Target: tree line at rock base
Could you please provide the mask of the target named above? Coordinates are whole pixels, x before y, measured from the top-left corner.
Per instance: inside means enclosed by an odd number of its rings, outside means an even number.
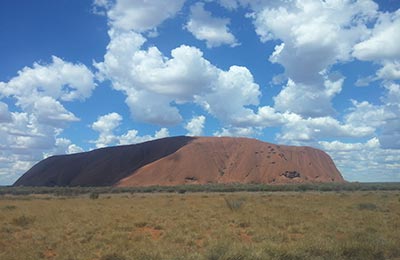
[[[200,192],[293,192],[316,191],[320,192],[341,191],[373,191],[377,190],[388,191],[396,191],[400,190],[400,183],[396,182],[390,183],[329,183],[307,184],[293,184],[277,185],[255,184],[217,184],[195,185],[165,186],[133,187],[47,187],[28,187],[18,186],[20,187],[6,186],[0,187],[0,195],[19,195],[42,194],[49,194],[57,196],[74,196],[94,193],[98,194],[117,193],[158,193],[156,192],[173,193]]]

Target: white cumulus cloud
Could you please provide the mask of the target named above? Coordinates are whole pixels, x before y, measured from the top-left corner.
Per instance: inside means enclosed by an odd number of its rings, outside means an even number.
[[[398,43],[400,40],[400,10],[392,13],[388,12],[383,13],[379,13],[378,20],[375,24],[368,37],[354,46],[353,49],[353,56],[364,61],[372,61],[381,64],[382,67],[376,73],[378,79],[391,80],[400,80],[400,47]]]
[[[162,125],[179,123],[182,119],[177,108],[171,104],[190,101],[193,97],[193,95],[198,94],[210,87],[210,83],[218,76],[218,70],[202,57],[203,53],[199,49],[183,45],[171,51],[171,58],[166,57],[159,51],[157,47],[152,47],[146,50],[141,49],[141,45],[146,41],[140,34],[133,32],[120,34],[111,34],[111,40],[103,62],[94,64],[101,72],[101,77],[111,79],[114,89],[124,92],[127,96],[126,102],[130,108],[132,115],[136,120]]]
[[[106,115],[100,116],[97,121],[92,124],[92,129],[99,132],[106,133],[111,133],[113,132],[115,128],[119,126],[122,120],[122,116],[117,113],[113,112]]]
[[[246,67],[236,66],[231,66],[228,71],[221,70],[204,58],[202,53],[198,48],[184,45],[177,47],[171,51],[171,57],[164,56],[157,47],[151,47],[147,49],[142,48],[146,38],[136,32],[118,33],[110,30],[111,40],[107,48],[107,52],[104,57],[104,61],[94,64],[99,70],[99,79],[111,79],[113,88],[122,92],[127,96],[126,101],[135,120],[161,125],[167,125],[176,124],[182,121],[177,105],[190,102],[199,104],[208,112],[222,121],[234,123],[238,118],[249,115],[255,112],[245,106],[259,104],[260,91],[251,73]],[[220,102],[229,96],[230,102]]]
[[[219,75],[212,83],[210,91],[201,95],[196,95],[195,98],[196,102],[201,105],[207,111],[222,121],[228,123],[233,123],[241,118],[254,114],[253,110],[245,107],[249,105],[258,105],[261,94],[259,87],[254,81],[252,74],[246,67],[236,66],[231,66],[228,71],[219,70]],[[229,96],[229,102],[224,102]]]
[[[382,131],[379,136],[379,140],[382,145],[382,147],[392,149],[400,149],[400,84],[388,83],[383,86],[386,88],[386,95],[381,99],[384,103],[383,108],[384,106],[385,112],[388,116],[385,119],[385,121],[382,127]]]
[[[161,128],[161,129],[155,132],[154,135],[146,135],[140,136],[138,131],[133,129],[134,130],[129,130],[127,133],[122,135],[118,137],[119,141],[118,144],[121,145],[132,144],[139,143],[162,138],[169,137],[169,132],[167,128]]]
[[[168,57],[155,46],[143,47],[147,40],[136,28],[126,28],[122,30],[113,25],[113,19],[108,11],[107,15],[112,24],[109,31],[110,41],[103,61],[93,64],[99,71],[97,77],[101,80],[110,80],[113,88],[124,93],[133,118],[138,121],[164,126],[177,124],[183,120],[179,110],[179,105],[186,103],[195,103],[201,106],[208,112],[223,122],[234,126],[241,123],[240,118],[256,116],[256,109],[247,106],[258,106],[261,93],[259,87],[254,81],[252,74],[246,67],[232,65],[227,72],[217,67],[203,57],[203,52],[195,47],[184,45],[172,49]],[[204,10],[204,4],[200,3],[192,6],[192,15],[199,14],[204,18],[204,22],[226,28],[229,20],[212,17],[210,13]],[[110,5],[103,1],[99,1],[100,5],[106,5],[109,10],[115,9],[118,4]],[[221,102],[228,96],[232,102]]]
[[[9,122],[11,119],[11,115],[9,111],[8,106],[6,103],[0,101],[0,123],[5,122]]]
[[[228,27],[230,20],[226,18],[217,18],[212,16],[211,12],[204,10],[204,3],[199,2],[195,4],[190,8],[191,12],[189,20],[186,25],[185,28],[195,36],[199,40],[205,40],[208,48],[217,47],[221,45],[226,44],[232,46],[232,47],[238,45],[237,41],[235,37],[230,31]]]
[[[377,74],[378,78],[395,81],[393,80],[400,80],[400,59],[396,60],[390,61],[384,61],[382,62],[382,66],[377,72]]]
[[[154,29],[166,19],[174,17],[184,4],[184,0],[171,0],[167,1],[161,0],[120,0],[116,1],[108,0],[95,0],[94,5],[98,7],[105,8],[110,23],[113,28],[126,31],[133,30],[138,32],[142,32]]]
[[[276,45],[275,50],[270,57],[271,62],[281,64],[284,68],[289,81],[282,91],[275,99],[277,109],[283,111],[292,111],[305,116],[324,116],[331,115],[333,111],[330,100],[341,90],[341,81],[337,79],[327,85],[326,78],[329,73],[330,66],[338,62],[345,62],[350,60],[353,46],[368,35],[368,29],[365,24],[376,16],[378,7],[373,1],[297,1],[282,1],[250,3],[255,9],[251,16],[257,33],[262,41],[278,40],[283,42]],[[303,99],[295,102],[297,98]]]
[[[118,137],[114,135],[114,130],[120,125],[122,120],[122,116],[117,113],[113,112],[106,115],[100,116],[91,126],[92,129],[98,132],[99,132],[99,136],[97,140],[93,142],[95,143],[97,148],[105,147],[115,143],[118,139]]]
[[[20,175],[29,169],[35,163],[50,155],[68,153],[74,146],[68,139],[63,139],[69,142],[67,146],[57,137],[62,133],[62,129],[48,124],[43,124],[38,121],[37,117],[33,114],[22,112],[12,112],[10,121],[0,123],[0,139],[2,140],[0,146],[0,182],[10,184]]]
[[[226,126],[228,127],[223,127],[222,129],[217,131],[213,133],[214,136],[221,137],[227,136],[238,137],[254,137],[254,136],[259,134],[260,132],[260,128],[254,127],[242,127],[230,126]]]
[[[278,139],[280,142],[294,144],[298,145],[315,142],[322,139],[329,138],[334,138],[353,137],[358,138],[371,136],[374,132],[375,128],[368,126],[357,126],[350,124],[343,123],[331,117],[303,118],[297,115],[291,115],[285,123],[282,128],[281,133],[278,134]]]
[[[393,13],[380,13],[378,21],[375,25],[371,33],[370,37],[354,46],[353,55],[357,58],[361,60],[369,60],[392,59],[400,59],[400,48],[399,44],[397,44],[400,40],[400,10]]]
[[[59,127],[72,122],[79,121],[79,119],[71,112],[65,109],[62,104],[58,101],[50,97],[46,96],[44,97],[39,97],[34,101],[32,111],[35,115],[39,123],[50,125],[55,127]]]
[[[353,100],[352,101],[353,106],[354,107],[350,108],[350,112],[344,116],[346,123],[351,124],[355,126],[368,126],[376,128],[381,126],[385,124],[385,120],[392,118],[395,116],[393,113],[388,113],[384,107],[379,105],[374,105],[366,101],[360,102]]]
[[[33,67],[26,67],[19,71],[17,76],[13,78],[8,82],[0,82],[0,95],[7,96],[14,96],[17,100],[17,104],[21,106],[29,105],[37,96],[46,96],[64,101],[83,100],[91,96],[92,92],[96,86],[93,80],[93,74],[84,64],[75,64],[67,62],[53,55],[52,59],[52,63],[43,65],[38,63],[34,63]]]
[[[26,67],[19,71],[17,76],[13,77],[7,82],[0,82],[0,98],[9,98],[15,100],[15,108],[11,109],[4,103],[0,101],[0,137],[1,141],[0,150],[0,182],[9,184],[36,162],[49,155],[80,151],[79,147],[73,144],[68,139],[60,137],[66,127],[80,119],[64,107],[64,103],[79,100],[84,100],[90,97],[96,86],[93,73],[83,64],[74,64],[53,56],[51,63],[47,64],[34,63],[32,67]]]
[[[362,179],[365,181],[372,181],[377,182],[397,180],[400,178],[400,173],[398,170],[400,167],[400,150],[396,149],[382,149],[379,140],[375,137],[364,142],[350,143],[346,143],[339,141],[320,141],[319,146],[329,154],[330,154],[338,168],[343,173],[346,180],[355,181]]]
[[[293,112],[307,117],[309,116],[314,117],[330,115],[334,114],[334,110],[331,103],[332,98],[341,91],[342,86],[344,79],[340,78],[335,81],[331,81],[326,79],[322,85],[319,85],[296,83],[293,80],[289,79],[286,86],[284,86],[280,93],[274,97],[275,107],[278,111],[286,112]]]
[[[196,116],[191,119],[185,126],[185,128],[188,132],[187,135],[190,136],[199,136],[203,135],[203,131],[205,122],[206,120],[205,116],[201,115],[200,116]]]
[[[109,146],[120,145],[124,145],[138,143],[155,139],[167,137],[169,136],[169,132],[167,128],[162,128],[155,132],[154,136],[148,135],[140,136],[138,131],[134,129],[129,130],[125,133],[120,135],[116,134],[116,132],[123,121],[123,117],[117,113],[113,112],[99,117],[96,122],[92,123],[91,128],[99,133],[99,135],[97,139],[92,142],[96,144],[96,148],[100,148]]]

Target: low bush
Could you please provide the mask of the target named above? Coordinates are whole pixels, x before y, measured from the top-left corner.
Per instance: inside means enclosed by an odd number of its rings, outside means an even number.
[[[134,227],[141,228],[145,227],[149,224],[148,223],[144,221],[142,222],[138,222],[134,224],[136,226]]]
[[[36,218],[24,215],[21,215],[21,216],[14,218],[13,218],[11,223],[16,226],[24,228],[26,228],[32,224],[34,223],[35,219]]]
[[[90,193],[89,198],[92,199],[98,199],[99,197],[99,193],[95,192],[91,192],[93,193]]]
[[[241,209],[245,202],[246,201],[242,198],[225,198],[225,200],[226,204],[231,211],[236,211],[240,209]]]
[[[15,210],[17,207],[14,205],[6,205],[1,208],[3,210]]]
[[[377,210],[378,207],[374,204],[372,203],[359,203],[357,206],[358,209],[361,210]]]

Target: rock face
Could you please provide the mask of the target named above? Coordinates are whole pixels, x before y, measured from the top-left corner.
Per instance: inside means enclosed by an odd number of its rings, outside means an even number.
[[[325,152],[309,147],[281,146],[252,139],[244,138],[220,137],[170,137],[133,145],[104,148],[83,153],[55,156],[43,160],[34,166],[15,182],[14,186],[141,186],[222,183],[263,183],[270,184],[326,182],[344,182],[343,178],[331,159]]]

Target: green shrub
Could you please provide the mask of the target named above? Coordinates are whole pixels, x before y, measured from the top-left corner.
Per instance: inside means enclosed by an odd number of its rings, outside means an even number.
[[[98,199],[99,197],[99,193],[95,192],[91,192],[93,193],[90,193],[89,198],[92,199]]]
[[[179,188],[178,193],[183,194],[187,192],[186,189],[180,189]]]
[[[7,210],[15,210],[17,207],[14,205],[6,205],[4,206],[0,209]]]
[[[21,216],[14,218],[13,218],[11,223],[16,226],[24,228],[26,228],[30,225],[34,223],[35,219],[34,217],[30,217],[25,215],[21,215]]]
[[[241,222],[237,225],[241,228],[246,228],[250,227],[250,222]]]
[[[371,203],[359,203],[357,206],[358,209],[361,210],[376,210],[378,208],[375,204]]]
[[[243,198],[225,198],[225,200],[226,204],[231,211],[236,211],[240,209],[243,205],[245,201]]]
[[[136,226],[134,227],[141,228],[145,227],[149,224],[148,223],[144,221],[142,222],[138,222],[134,224]]]

